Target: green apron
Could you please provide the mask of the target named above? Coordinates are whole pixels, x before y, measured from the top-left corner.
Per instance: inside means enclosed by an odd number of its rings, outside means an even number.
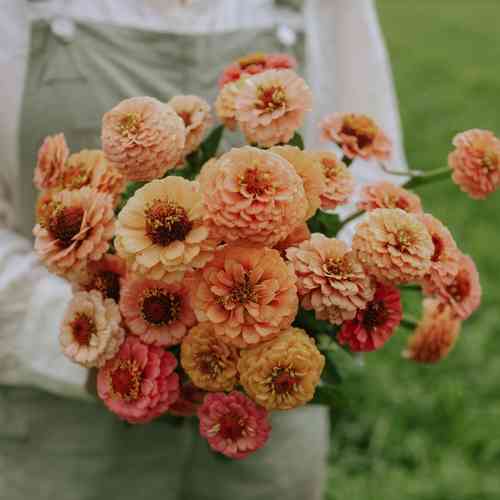
[[[142,426],[127,426],[106,410],[99,401],[87,402],[66,399],[34,389],[0,387],[0,498],[8,500],[91,500],[118,499],[122,500],[183,499],[320,500],[325,477],[328,442],[328,423],[326,409],[316,406],[273,415],[273,432],[269,445],[244,461],[229,461],[211,452],[206,442],[199,437],[195,419],[185,419],[176,424],[161,420]],[[203,35],[178,35],[96,24],[78,24],[71,40],[55,35],[47,22],[35,22],[32,28],[31,49],[21,119],[20,144],[20,209],[23,233],[31,235],[35,195],[31,181],[37,150],[44,136],[64,130],[72,151],[100,147],[101,115],[122,99],[137,95],[150,95],[166,101],[176,94],[199,94],[213,101],[218,74],[225,64],[250,51],[284,51],[272,30]],[[294,47],[295,55],[302,61],[303,40],[301,36]]]

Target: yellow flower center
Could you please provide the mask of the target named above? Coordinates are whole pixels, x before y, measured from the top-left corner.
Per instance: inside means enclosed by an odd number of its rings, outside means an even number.
[[[162,246],[166,246],[175,241],[183,241],[194,225],[189,219],[186,210],[178,204],[169,200],[155,200],[145,207],[145,217],[146,233],[154,244]]]
[[[321,161],[323,169],[323,172],[326,178],[333,180],[338,177],[341,172],[341,168],[339,162],[331,158],[323,158]]]
[[[485,152],[482,160],[482,164],[485,170],[490,171],[492,171],[498,169],[499,165],[499,160],[498,156],[495,151],[489,150]]]
[[[286,105],[286,95],[282,87],[278,86],[273,86],[267,87],[259,86],[257,90],[257,97],[256,108],[263,111],[271,112]]]
[[[110,374],[110,383],[111,393],[114,398],[129,401],[138,400],[140,393],[140,389],[142,378],[142,372],[136,360],[120,360]]]
[[[384,204],[386,208],[399,208],[406,211],[409,207],[409,205],[406,199],[402,197],[393,194],[389,194],[385,196]]]
[[[121,118],[118,128],[120,133],[123,137],[127,137],[132,135],[136,135],[139,131],[142,124],[142,120],[139,114],[131,112],[126,114]]]
[[[405,251],[409,249],[414,243],[414,236],[409,230],[405,229],[400,229],[396,234],[396,247],[401,251]]]
[[[240,182],[240,186],[244,188],[246,192],[254,196],[261,196],[267,192],[272,192],[271,175],[269,172],[264,172],[260,171],[257,167],[251,167],[245,170],[244,175],[240,177],[239,182]]]
[[[344,134],[356,137],[359,147],[362,148],[366,147],[372,144],[378,132],[378,127],[372,119],[364,115],[352,114],[348,114],[344,119],[341,131]]]
[[[61,245],[65,247],[71,244],[73,239],[80,231],[84,216],[84,211],[82,207],[65,207],[59,204],[57,204],[48,217],[48,231],[58,240]]]
[[[91,178],[92,170],[82,163],[79,164],[67,166],[63,174],[62,186],[66,189],[75,190],[90,184]]]
[[[79,345],[84,346],[88,346],[90,342],[91,337],[97,332],[96,326],[92,318],[86,314],[82,313],[77,313],[74,318],[70,325],[72,333],[74,339]]]
[[[147,322],[156,326],[168,325],[178,320],[181,310],[182,300],[180,296],[176,294],[167,292],[161,289],[154,288],[146,290],[142,297],[141,308],[142,317]]]
[[[197,359],[197,364],[201,372],[205,375],[212,379],[216,379],[223,371],[225,367],[225,363],[215,352],[211,351],[206,351],[198,354]]]
[[[270,385],[271,385],[271,392],[279,397],[290,395],[298,390],[301,379],[294,368],[290,366],[288,367],[278,367],[273,368]]]
[[[331,277],[341,278],[347,276],[351,271],[351,264],[346,257],[337,257],[326,260],[324,268],[326,276]]]
[[[243,305],[249,302],[254,302],[256,298],[252,283],[250,281],[249,273],[245,273],[244,278],[242,282],[235,285],[231,290],[230,295],[226,298],[226,302],[232,304],[236,304]]]

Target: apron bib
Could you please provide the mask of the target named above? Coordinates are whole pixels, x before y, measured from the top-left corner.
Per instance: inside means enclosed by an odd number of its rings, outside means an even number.
[[[162,420],[143,426],[132,426],[122,423],[99,402],[92,403],[64,399],[35,389],[0,387],[0,497],[11,500],[46,499],[78,500],[133,499],[195,500],[199,499],[312,500],[321,498],[328,444],[328,423],[326,409],[315,406],[273,416],[274,430],[268,446],[244,461],[229,461],[211,452],[206,442],[198,436],[195,419],[185,419],[177,425]],[[57,36],[46,21],[33,23],[30,55],[21,116],[20,145],[21,162],[19,207],[24,235],[31,236],[36,195],[32,180],[37,151],[45,136],[63,131],[72,152],[85,148],[100,148],[101,116],[121,100],[135,95],[151,95],[165,102],[177,94],[198,94],[214,102],[218,74],[227,63],[251,51],[285,51],[273,29],[202,35],[182,35],[153,32],[98,24],[76,23],[71,37]],[[300,34],[292,52],[299,61],[303,61],[303,38]]]

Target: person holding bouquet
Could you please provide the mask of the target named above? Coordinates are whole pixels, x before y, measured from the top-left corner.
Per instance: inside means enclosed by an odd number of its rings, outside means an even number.
[[[71,295],[70,285],[46,271],[30,249],[37,200],[32,173],[43,138],[63,130],[71,150],[100,147],[101,116],[123,99],[149,94],[165,102],[179,94],[197,94],[212,102],[223,67],[250,52],[289,54],[275,63],[297,60],[316,97],[306,133],[312,146],[319,136],[317,124],[324,110],[361,112],[374,117],[394,142],[393,168],[405,168],[399,121],[387,57],[372,0],[308,0],[302,1],[162,0],[5,0],[0,17],[0,58],[2,109],[0,116],[0,147],[4,164],[0,176],[0,410],[0,496],[13,500],[60,497],[66,500],[94,498],[159,498],[196,500],[206,498],[297,499],[321,499],[325,480],[328,448],[328,424],[326,408],[312,406],[273,417],[274,431],[268,446],[244,461],[224,461],[211,452],[190,422],[176,423],[157,421],[145,426],[128,427],[95,403],[95,390],[86,370],[71,364],[60,353],[56,333]],[[353,170],[361,184],[384,174],[376,169]],[[221,78],[232,78],[229,70]],[[62,156],[65,144],[59,143]],[[231,143],[239,139],[229,135]],[[79,182],[76,176],[67,182]]]

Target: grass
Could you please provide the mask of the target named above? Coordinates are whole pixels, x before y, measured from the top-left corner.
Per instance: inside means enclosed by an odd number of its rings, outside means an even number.
[[[500,192],[483,202],[473,202],[448,181],[419,190],[426,209],[444,221],[452,231],[463,251],[473,256],[479,268],[484,294],[481,309],[464,325],[458,345],[447,360],[435,366],[420,366],[407,362],[400,357],[407,335],[403,330],[380,352],[366,357],[364,369],[354,371],[346,383],[351,399],[350,407],[336,411],[332,420],[331,460],[327,500],[499,500],[500,494],[500,287],[498,278],[500,274]],[[400,103],[409,161],[413,168],[435,168],[445,164],[452,137],[459,131],[475,127],[488,128],[500,135],[500,29],[500,2],[496,0],[422,0],[418,1],[378,0],[379,11],[392,61]]]

